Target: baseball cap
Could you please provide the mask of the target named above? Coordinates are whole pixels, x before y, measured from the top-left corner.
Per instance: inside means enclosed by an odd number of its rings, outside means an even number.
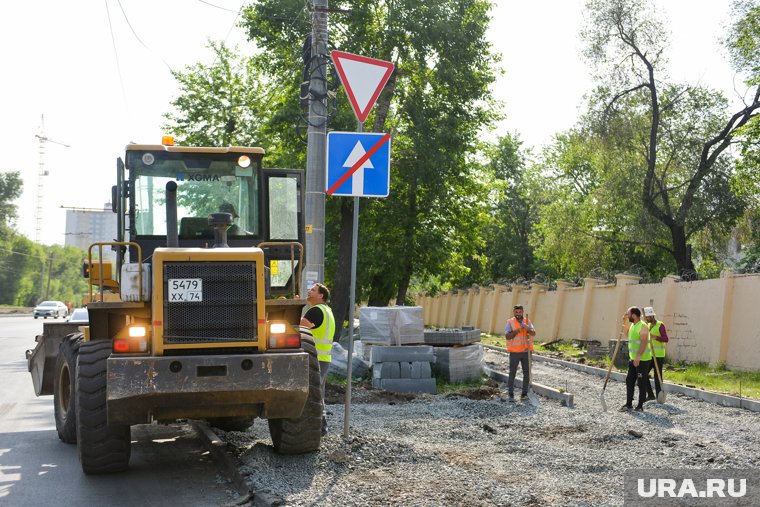
[[[653,308],[651,307],[645,307],[644,310],[644,316],[648,317],[652,317],[656,316],[656,315]]]

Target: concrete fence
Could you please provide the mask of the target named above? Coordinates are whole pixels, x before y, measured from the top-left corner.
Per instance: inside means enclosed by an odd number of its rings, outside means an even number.
[[[669,276],[654,284],[639,284],[640,278],[634,275],[617,274],[615,284],[593,278],[585,278],[583,287],[577,287],[569,282],[557,281],[557,290],[549,290],[546,285],[539,284],[485,287],[447,292],[434,297],[418,295],[416,303],[423,308],[423,321],[426,326],[443,327],[474,326],[493,334],[503,334],[505,322],[511,317],[514,304],[522,304],[537,330],[536,340],[544,342],[558,339],[606,342],[619,336],[623,314],[629,306],[653,306],[659,320],[664,322],[670,338],[667,351],[669,359],[693,362],[723,363],[732,368],[747,370],[760,370],[760,274],[739,274],[724,272],[718,280],[682,281],[676,276]]]

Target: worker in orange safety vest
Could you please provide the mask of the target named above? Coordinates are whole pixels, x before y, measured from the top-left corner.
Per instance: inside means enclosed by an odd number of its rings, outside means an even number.
[[[524,315],[524,310],[522,305],[515,305],[513,309],[514,317],[507,320],[505,330],[506,346],[509,353],[509,366],[508,389],[509,401],[514,403],[514,381],[518,366],[521,365],[523,374],[521,400],[528,398],[528,391],[530,384],[529,351],[533,350],[532,338],[536,333],[533,325]]]

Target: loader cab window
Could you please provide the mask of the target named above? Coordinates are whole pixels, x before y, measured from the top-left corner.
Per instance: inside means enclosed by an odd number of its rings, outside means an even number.
[[[299,241],[298,229],[298,207],[300,203],[298,181],[296,177],[285,174],[281,176],[269,175],[267,179],[269,202],[269,240],[274,241]]]
[[[233,226],[228,231],[228,238],[236,237],[257,239],[261,237],[262,223],[260,209],[261,182],[260,157],[249,157],[250,166],[244,167],[239,166],[240,153],[215,153],[152,151],[135,151],[127,152],[127,167],[130,173],[130,208],[133,212],[132,235],[137,236],[165,236],[167,232],[166,217],[166,184],[170,181],[177,182],[177,219],[180,239],[204,239],[213,238],[213,231],[208,225],[208,215],[215,212],[235,210],[233,214]]]

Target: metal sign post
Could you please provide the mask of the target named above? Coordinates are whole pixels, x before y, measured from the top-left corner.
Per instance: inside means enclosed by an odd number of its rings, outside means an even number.
[[[337,143],[331,145],[331,136],[338,133],[333,132],[328,135],[327,150],[326,193],[330,195],[339,195],[354,196],[349,304],[349,337],[347,355],[347,381],[345,395],[344,430],[344,438],[348,438],[351,406],[352,369],[356,274],[356,264],[358,245],[359,197],[385,197],[389,194],[390,174],[390,134],[370,134],[366,136],[348,140],[349,144],[342,146]],[[393,71],[394,67],[393,63],[334,50],[331,54],[337,71],[358,121],[356,130],[360,135],[363,131],[363,124],[376,100]],[[375,173],[365,177],[365,169],[374,169]],[[362,145],[362,138],[367,144]],[[347,185],[350,178],[351,186]],[[374,136],[380,136],[370,140]]]

